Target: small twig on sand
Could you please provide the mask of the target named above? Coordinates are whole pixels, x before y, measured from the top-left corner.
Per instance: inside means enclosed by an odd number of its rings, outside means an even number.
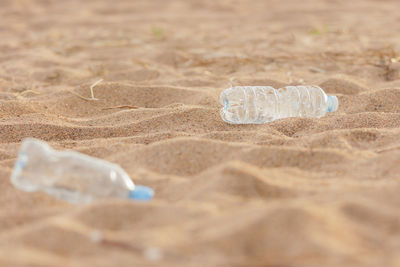
[[[91,99],[94,100],[98,100],[98,99],[94,97],[94,90],[93,92],[94,87],[103,81],[103,79],[101,79],[97,81],[90,86],[91,95]]]
[[[101,79],[97,81],[90,86],[91,96],[90,98],[85,97],[71,90],[68,90],[69,92],[78,97],[86,101],[95,101],[100,100],[94,97],[94,92],[93,90],[96,85],[103,81],[103,79]]]
[[[121,105],[119,106],[111,107],[103,108],[102,110],[116,109],[125,108],[133,109],[137,109],[139,108],[138,106],[128,105]]]
[[[316,73],[323,73],[326,71],[320,68],[311,66],[310,68],[309,66],[309,71]]]
[[[97,100],[99,99],[94,99],[85,97],[71,90],[67,90],[67,91],[80,98],[86,101],[90,101]]]
[[[26,90],[24,91],[23,91],[19,94],[22,95],[23,95],[27,93],[33,93],[37,95],[40,95],[41,93],[34,90]]]

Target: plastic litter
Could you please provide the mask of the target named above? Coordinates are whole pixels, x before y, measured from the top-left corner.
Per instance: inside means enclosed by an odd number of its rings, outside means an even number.
[[[260,124],[270,122],[278,119],[292,117],[320,117],[325,116],[327,112],[335,112],[338,108],[338,100],[336,96],[328,95],[318,86],[287,86],[279,89],[275,89],[270,86],[238,86],[225,89],[220,96],[220,103],[223,107],[220,112],[222,118],[225,122],[233,124]]]
[[[16,187],[27,192],[42,191],[47,193],[55,197],[73,203],[87,203],[100,198],[127,198],[137,200],[146,201],[152,199],[154,193],[152,189],[144,186],[135,185],[127,173],[118,165],[73,151],[68,150],[64,151],[57,151],[53,149],[45,142],[32,138],[28,138],[23,141],[11,178],[12,184]]]

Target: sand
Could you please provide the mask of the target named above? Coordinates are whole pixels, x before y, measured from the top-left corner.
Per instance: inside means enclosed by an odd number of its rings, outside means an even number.
[[[398,1],[241,1],[237,0],[205,1],[122,0],[110,1],[0,0],[0,266],[400,266],[400,140],[400,7]],[[72,149],[120,164],[136,183],[153,187],[157,195],[151,203],[137,203],[127,200],[102,200],[89,205],[72,205],[42,193],[25,193],[14,188],[9,180],[21,140],[27,136],[48,141],[56,149]],[[320,85],[327,93],[339,96],[339,111],[322,118],[289,118],[262,125],[228,125],[219,116],[218,95],[230,85]],[[91,100],[90,85],[103,78],[93,89],[95,100]]]

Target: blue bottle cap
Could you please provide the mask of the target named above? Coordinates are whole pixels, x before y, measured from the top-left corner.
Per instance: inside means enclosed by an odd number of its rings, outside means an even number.
[[[331,112],[333,112],[337,110],[339,105],[338,101],[338,97],[331,95],[326,96],[328,97],[328,110],[326,111]]]
[[[137,185],[135,185],[135,189],[129,193],[129,198],[132,199],[142,201],[148,201],[152,199],[154,195],[154,191],[150,188],[145,186]]]

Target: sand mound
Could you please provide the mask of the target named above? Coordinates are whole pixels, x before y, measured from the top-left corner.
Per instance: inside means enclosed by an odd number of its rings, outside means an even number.
[[[88,1],[19,1],[3,0],[0,14],[0,120],[0,266],[399,266],[400,202],[400,140],[400,48],[396,26],[400,18],[396,1],[230,1]],[[21,141],[24,137],[36,137],[47,141],[56,149],[72,149],[120,164],[136,183],[151,186],[157,193],[151,203],[139,203],[123,200],[104,200],[83,206],[67,204],[42,193],[25,193],[14,188],[9,180]],[[321,86],[329,94],[338,95],[339,110],[322,118],[289,118],[262,125],[228,125],[220,119],[218,99],[220,91],[232,85],[269,85],[276,88],[299,84]],[[91,85],[101,80],[93,89],[95,100],[91,99]]]

